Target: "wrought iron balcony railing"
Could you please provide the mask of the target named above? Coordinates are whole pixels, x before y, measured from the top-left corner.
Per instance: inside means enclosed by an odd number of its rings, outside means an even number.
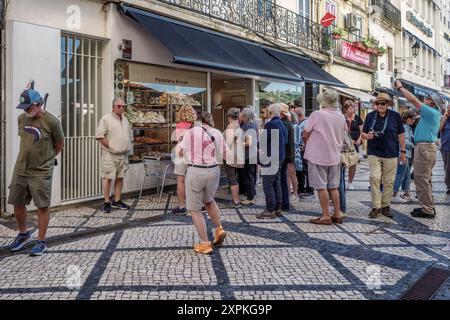
[[[372,6],[377,7],[379,11],[382,18],[389,24],[393,27],[398,30],[401,30],[401,11],[388,1],[386,0],[371,0],[371,2]]]
[[[309,19],[283,7],[275,4],[268,0],[157,0],[159,1],[195,12],[242,27],[263,37],[270,37],[276,40],[321,53],[325,49],[322,47],[323,41],[323,26]]]

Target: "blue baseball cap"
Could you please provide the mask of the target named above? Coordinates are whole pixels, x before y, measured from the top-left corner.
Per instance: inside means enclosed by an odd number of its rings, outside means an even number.
[[[19,99],[20,103],[17,107],[17,109],[21,109],[25,110],[32,106],[34,104],[41,104],[43,103],[43,99],[40,94],[40,93],[35,90],[31,89],[27,89],[29,90],[24,90],[21,94]]]

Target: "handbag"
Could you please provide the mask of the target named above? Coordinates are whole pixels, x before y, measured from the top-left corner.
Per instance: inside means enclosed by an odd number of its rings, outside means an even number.
[[[346,132],[344,136],[344,140],[343,145],[341,151],[341,164],[345,167],[349,168],[355,165],[359,162],[359,154],[357,153],[350,136],[350,132]]]

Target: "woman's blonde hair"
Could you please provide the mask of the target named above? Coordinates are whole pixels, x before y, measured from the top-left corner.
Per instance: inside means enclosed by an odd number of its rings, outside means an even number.
[[[176,121],[179,122],[195,122],[197,119],[197,114],[193,107],[190,105],[182,105],[179,110],[176,117]]]

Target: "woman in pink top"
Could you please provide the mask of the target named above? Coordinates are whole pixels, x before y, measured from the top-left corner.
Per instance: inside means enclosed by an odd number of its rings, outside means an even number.
[[[194,250],[199,253],[208,254],[212,253],[213,249],[212,245],[221,245],[227,235],[222,226],[220,216],[220,211],[214,198],[216,192],[219,184],[220,176],[220,169],[219,164],[223,163],[224,156],[228,149],[224,139],[220,131],[213,128],[213,121],[210,113],[203,111],[201,115],[201,121],[195,123],[193,128],[187,131],[183,140],[180,144],[180,154],[186,158],[188,165],[188,169],[186,175],[186,206],[190,213],[201,242],[194,245]],[[216,228],[212,243],[208,238],[206,222],[201,210],[204,205],[208,214]]]
[[[178,207],[172,209],[172,213],[178,215],[185,215],[187,212],[185,205],[186,201],[185,188],[185,177],[187,169],[187,164],[183,162],[184,158],[175,158],[174,174],[177,175],[177,185]],[[177,141],[178,143],[175,149],[178,150],[180,142],[182,141],[183,137],[188,130],[193,126],[193,124],[197,119],[197,114],[193,107],[189,105],[182,105],[180,109],[177,114],[177,121],[175,133],[175,137],[174,141]]]
[[[317,100],[323,109],[313,112],[310,116],[304,130],[303,138],[306,143],[305,156],[308,161],[308,175],[311,186],[318,190],[319,199],[322,210],[322,217],[310,220],[311,223],[331,226],[332,222],[338,223],[342,223],[342,218],[340,212],[339,194],[338,189],[340,181],[340,171],[341,162],[340,155],[346,130],[346,125],[345,118],[338,108],[338,95],[336,91],[330,90],[316,96]],[[330,196],[332,200],[334,209],[334,215],[330,218],[329,205],[329,200]]]

